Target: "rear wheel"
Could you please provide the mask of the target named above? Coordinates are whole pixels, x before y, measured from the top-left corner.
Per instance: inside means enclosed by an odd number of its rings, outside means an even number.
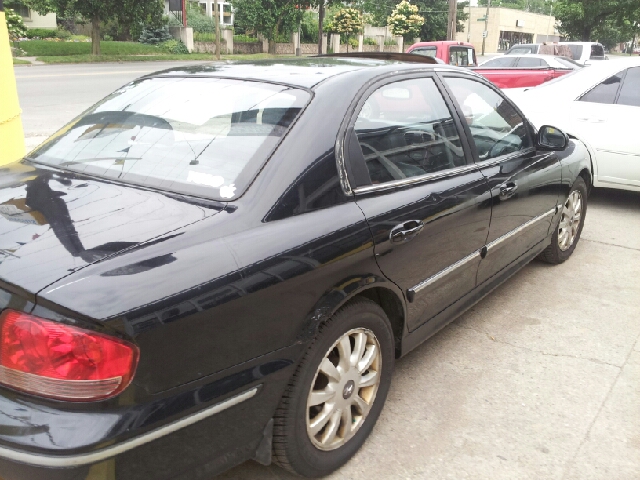
[[[562,263],[569,258],[575,249],[580,237],[584,224],[587,207],[587,187],[583,177],[578,177],[563,205],[561,215],[550,245],[540,254],[539,258],[548,263],[557,264]]]
[[[380,306],[367,299],[357,299],[343,308],[325,324],[320,327],[318,334],[306,353],[290,383],[275,416],[273,446],[274,459],[279,465],[296,474],[311,477],[327,475],[347,462],[361,446],[371,431],[382,409],[390,384],[395,358],[393,333],[389,321]]]

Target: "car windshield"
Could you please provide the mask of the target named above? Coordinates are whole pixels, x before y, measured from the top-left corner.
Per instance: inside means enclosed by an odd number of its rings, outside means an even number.
[[[159,78],[143,79],[122,87],[62,130],[29,156],[30,160],[74,171],[175,192],[224,200],[235,198],[247,187],[311,97],[307,91],[286,86],[259,82],[216,78]]]
[[[572,60],[566,59],[567,58],[556,57],[555,60],[563,66],[572,69],[578,69],[583,67],[579,64]]]
[[[411,53],[419,55],[426,56],[434,58],[436,56],[437,50],[435,46],[431,47],[420,47],[415,49],[410,52]]]

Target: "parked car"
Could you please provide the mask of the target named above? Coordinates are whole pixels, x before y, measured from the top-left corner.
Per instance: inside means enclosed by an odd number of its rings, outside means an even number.
[[[363,59],[311,58],[299,60],[179,67],[146,76],[124,86],[63,128],[22,162],[6,168],[0,178],[0,470],[8,480],[210,479],[214,474],[250,458],[266,464],[272,461],[300,475],[322,476],[341,466],[360,448],[374,426],[387,396],[396,359],[412,350],[537,256],[553,264],[565,261],[575,249],[584,223],[591,173],[585,146],[550,125],[536,130],[500,90],[473,72],[449,66]]]
[[[561,57],[546,55],[528,54],[524,55],[507,55],[493,58],[484,62],[479,67],[471,68],[477,73],[485,77],[501,88],[515,88],[532,87],[559,77],[582,67],[574,61]]]
[[[477,61],[474,47],[470,43],[454,41],[437,41],[433,42],[419,42],[412,45],[405,52],[440,59],[446,64],[461,66],[477,66]]]
[[[511,96],[535,124],[540,125],[552,119],[562,129],[581,138],[591,149],[594,167],[594,186],[639,191],[640,187],[640,143],[637,137],[637,126],[640,113],[640,60],[631,58],[622,62],[602,62],[531,89],[516,91],[509,91]]]
[[[602,44],[595,42],[559,42],[555,45],[561,46],[565,45],[569,47],[571,54],[573,60],[582,65],[588,64],[593,60],[603,60],[608,59],[605,55],[604,48]],[[504,55],[516,55],[537,54],[542,53],[541,49],[547,44],[541,43],[534,44],[518,44],[513,46],[506,51]]]

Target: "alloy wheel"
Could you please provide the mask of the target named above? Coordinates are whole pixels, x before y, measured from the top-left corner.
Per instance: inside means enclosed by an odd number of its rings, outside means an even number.
[[[320,450],[335,450],[352,438],[364,422],[375,400],[381,377],[382,357],[379,343],[375,335],[369,329],[357,328],[349,331],[342,335],[327,352],[318,367],[307,401],[307,432],[312,443]]]
[[[558,242],[559,248],[563,251],[568,250],[573,244],[577,236],[582,215],[583,207],[582,196],[579,190],[573,190],[569,195],[564,205],[558,229]]]

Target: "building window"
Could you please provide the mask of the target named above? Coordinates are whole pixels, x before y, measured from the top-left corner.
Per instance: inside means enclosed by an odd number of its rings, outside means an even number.
[[[31,17],[31,13],[30,8],[26,6],[21,4],[18,4],[11,7],[14,11],[22,17],[26,19],[30,19]]]

